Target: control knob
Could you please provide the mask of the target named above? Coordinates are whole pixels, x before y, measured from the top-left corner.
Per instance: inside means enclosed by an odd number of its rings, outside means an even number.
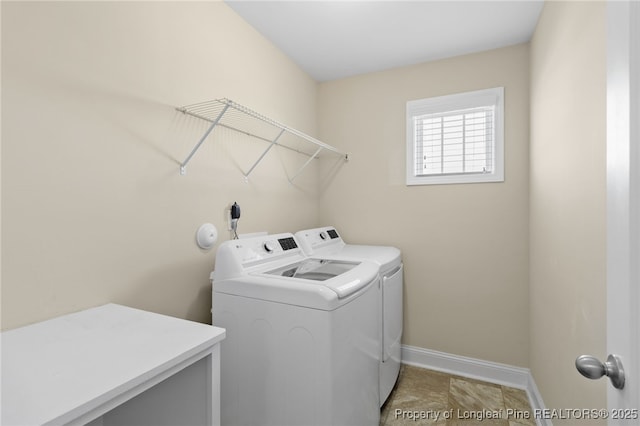
[[[327,232],[325,231],[321,231],[319,235],[322,240],[327,240],[328,238],[329,237]]]
[[[267,251],[265,252],[271,253],[276,249],[275,245],[270,241],[268,241],[263,244],[263,248]]]

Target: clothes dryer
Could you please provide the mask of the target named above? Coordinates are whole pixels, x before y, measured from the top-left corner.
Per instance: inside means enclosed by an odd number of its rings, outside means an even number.
[[[221,348],[221,422],[225,425],[373,425],[379,423],[378,352],[377,310],[378,266],[371,262],[332,260],[306,257],[291,233],[227,241],[218,248],[213,278],[213,324],[226,328],[227,338]]]
[[[382,406],[391,392],[397,380],[399,374],[401,361],[401,341],[403,326],[403,267],[400,250],[394,247],[346,244],[333,226],[300,231],[294,234],[304,252],[309,256],[319,256],[325,258],[350,261],[359,260],[367,260],[372,261],[379,265],[379,272],[381,279],[381,291],[379,291],[379,315],[378,319],[380,344],[379,361],[379,380],[380,398],[379,405]]]

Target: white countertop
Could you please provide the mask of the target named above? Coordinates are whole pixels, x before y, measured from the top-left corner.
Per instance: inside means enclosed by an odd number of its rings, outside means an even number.
[[[183,366],[207,356],[213,347],[225,337],[225,330],[217,327],[112,304],[102,306],[1,333],[1,420],[3,425],[34,425],[69,422],[128,393],[132,397],[146,389],[145,383],[166,372]]]

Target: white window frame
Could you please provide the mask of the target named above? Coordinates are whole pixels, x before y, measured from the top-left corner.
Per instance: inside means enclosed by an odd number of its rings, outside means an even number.
[[[494,182],[504,182],[504,87],[488,89],[430,98],[408,101],[406,107],[406,185],[448,184]],[[429,114],[434,114],[480,107],[490,105],[495,105],[494,118],[493,171],[485,173],[463,173],[441,174],[418,175],[415,170],[416,160],[416,139],[415,118]]]

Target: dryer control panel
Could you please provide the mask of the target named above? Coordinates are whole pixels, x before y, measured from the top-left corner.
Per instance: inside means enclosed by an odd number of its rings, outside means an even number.
[[[312,255],[319,249],[327,247],[332,247],[339,248],[345,245],[342,239],[339,235],[334,227],[323,227],[319,228],[311,229],[297,232],[295,235],[303,250],[308,255]]]

